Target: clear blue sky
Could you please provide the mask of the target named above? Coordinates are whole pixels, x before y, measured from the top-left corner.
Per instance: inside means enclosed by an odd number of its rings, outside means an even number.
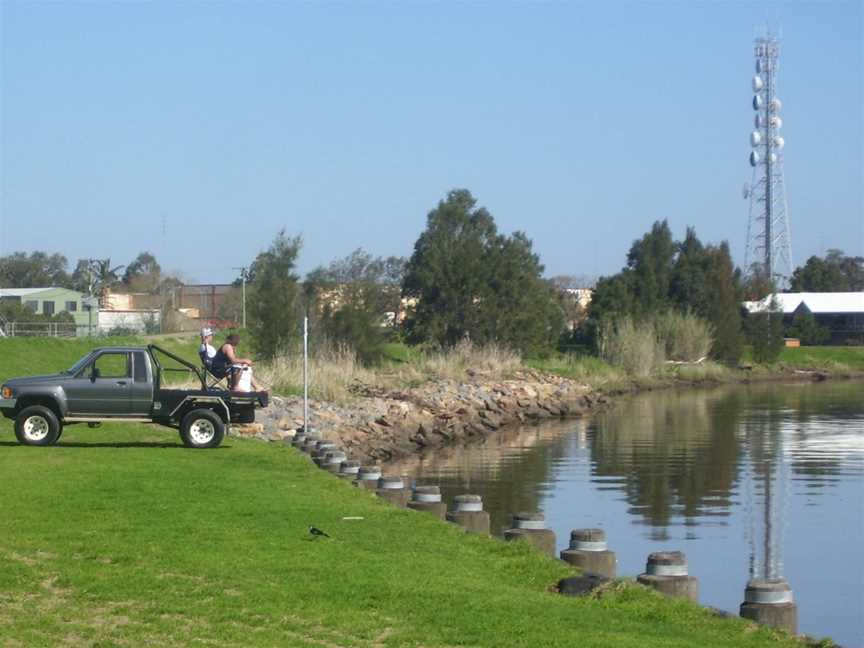
[[[795,264],[832,246],[864,256],[862,52],[862,2],[568,2],[564,3],[24,2],[0,0],[0,127],[0,254],[44,248],[69,257],[108,257],[125,264],[142,250],[153,251],[164,267],[201,282],[230,281],[282,228],[305,239],[300,268],[304,272],[362,246],[376,255],[410,255],[428,212],[451,188],[466,187],[493,213],[502,231],[526,230],[549,274],[607,274],[621,268],[628,247],[658,219],[667,218],[678,237],[692,224],[704,241],[729,240],[738,263],[743,263],[748,208],[740,189],[750,178],[748,134],[751,128],[752,38],[767,19],[782,26],[783,40],[779,93],[783,103],[787,187]]]

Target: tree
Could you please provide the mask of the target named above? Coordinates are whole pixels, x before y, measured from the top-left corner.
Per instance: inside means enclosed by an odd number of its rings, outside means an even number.
[[[631,286],[636,306],[640,314],[649,314],[661,311],[668,304],[676,249],[667,221],[656,221],[649,232],[641,239],[633,243],[627,257],[627,264],[631,272]]]
[[[154,255],[146,251],[140,253],[126,268],[123,278],[123,282],[131,291],[138,292],[157,293],[161,282],[161,268]]]
[[[711,325],[715,336],[710,356],[728,362],[736,362],[741,352],[741,321],[740,304],[742,293],[740,272],[735,268],[726,241],[718,245],[703,245],[693,228],[688,228],[683,241],[676,243],[672,238],[667,222],[654,222],[650,232],[633,243],[627,258],[627,265],[616,275],[601,278],[597,283],[589,309],[589,318],[583,328],[597,347],[597,334],[603,321],[630,317],[643,324],[672,307],[682,313],[691,312]]]
[[[254,263],[256,273],[254,281],[255,285],[251,301],[247,292],[247,305],[252,315],[252,329],[255,335],[256,348],[263,356],[271,358],[284,351],[297,339],[299,327],[298,277],[295,273],[296,263],[302,244],[301,237],[287,237],[284,229],[277,234],[268,250],[258,255]]]
[[[485,208],[475,206],[477,202],[467,189],[452,190],[428,215],[426,228],[415,243],[414,251],[407,264],[402,285],[402,296],[415,303],[405,325],[410,340],[450,347],[467,338],[479,344],[496,342],[524,352],[551,346],[560,334],[562,318],[552,291],[542,280],[543,267],[532,250],[531,241],[521,232],[510,237],[499,235],[492,216]]]
[[[786,332],[789,337],[798,338],[803,345],[816,345],[825,344],[829,340],[831,335],[829,330],[817,323],[812,313],[806,312],[799,312],[794,315],[792,323]]]
[[[41,251],[34,251],[28,255],[24,252],[16,252],[10,255],[0,257],[0,286],[11,288],[31,288],[56,286],[65,287],[71,283],[66,270],[68,262],[65,256],[56,253],[51,255]]]
[[[714,328],[714,340],[710,356],[728,363],[736,363],[740,357],[742,350],[741,286],[740,272],[733,265],[728,243],[724,241],[718,246],[709,246],[705,249],[707,257],[705,280],[704,302],[696,304],[695,312],[705,318]]]
[[[330,340],[349,345],[364,364],[373,364],[381,358],[384,340],[385,313],[390,312],[396,313],[399,290],[392,282],[400,275],[400,260],[394,257],[387,259],[373,257],[360,247],[343,259],[332,262],[328,267],[319,267],[308,274],[306,280],[306,292],[315,307],[310,309],[316,316],[314,322]]]
[[[783,315],[773,291],[768,308],[762,312],[753,312],[747,316],[745,328],[746,334],[749,342],[752,346],[753,359],[757,362],[764,363],[772,363],[776,361],[784,346],[783,331]]]
[[[833,249],[828,251],[824,259],[817,256],[811,256],[803,266],[797,268],[793,273],[790,287],[793,292],[849,292],[864,291],[864,257],[857,257],[845,256],[841,250]]]

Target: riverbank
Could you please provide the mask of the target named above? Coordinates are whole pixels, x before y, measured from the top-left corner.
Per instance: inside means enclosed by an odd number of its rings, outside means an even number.
[[[554,584],[574,571],[523,544],[469,535],[426,514],[398,508],[313,466],[305,456],[284,446],[227,439],[221,450],[197,451],[183,450],[174,431],[147,426],[106,424],[98,430],[70,426],[59,445],[49,448],[18,447],[5,424],[0,431],[0,472],[8,484],[28,484],[0,503],[0,646],[80,645],[345,646],[562,646],[681,647],[697,645],[735,648],[801,646],[806,643],[739,619],[723,619],[691,603],[666,599],[633,583],[619,582],[590,597],[575,599],[553,593]],[[313,539],[306,530],[310,524],[325,530],[332,538]]]
[[[846,370],[833,374],[827,365],[817,369],[784,366],[729,369],[712,364],[671,366],[664,375],[639,379],[606,372],[586,376],[581,370],[555,366],[547,361],[545,369],[523,369],[512,372],[508,379],[491,380],[482,373],[468,369],[461,380],[430,380],[416,387],[390,389],[356,382],[349,386],[352,398],[339,404],[314,399],[310,401],[310,426],[328,440],[334,441],[354,459],[367,463],[384,463],[430,449],[480,439],[506,427],[550,419],[582,417],[610,404],[615,397],[652,390],[718,386],[728,384],[864,378],[864,373]],[[302,398],[275,396],[268,411],[261,412],[258,425],[239,428],[234,433],[277,441],[291,436],[304,425]]]

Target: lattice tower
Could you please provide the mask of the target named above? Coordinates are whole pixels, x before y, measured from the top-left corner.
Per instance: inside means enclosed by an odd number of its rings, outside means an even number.
[[[744,196],[750,200],[745,267],[748,272],[757,269],[773,280],[778,287],[786,286],[792,273],[791,239],[783,167],[783,151],[786,140],[781,136],[782,120],[780,113],[783,104],[777,96],[777,75],[779,68],[780,40],[768,32],[765,36],[757,37],[754,43],[754,52],[756,72],[752,80],[753,95],[752,104],[755,113],[754,128],[750,135],[751,152],[749,161],[754,170],[751,183],[745,186]]]

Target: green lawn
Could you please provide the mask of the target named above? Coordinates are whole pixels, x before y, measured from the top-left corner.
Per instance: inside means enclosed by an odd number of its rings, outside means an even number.
[[[795,348],[784,348],[781,352],[779,359],[780,363],[802,368],[829,369],[839,366],[855,372],[864,371],[864,346],[810,346]]]
[[[9,420],[0,421],[0,476],[5,493],[0,502],[0,646],[96,645],[101,646],[285,646],[728,646],[733,647],[798,645],[795,641],[737,620],[722,620],[689,603],[668,601],[635,585],[618,585],[601,597],[584,600],[569,599],[547,591],[569,568],[524,546],[464,535],[459,528],[411,511],[396,509],[316,468],[304,456],[285,446],[230,438],[216,451],[183,450],[176,431],[144,425],[68,426],[58,447],[38,448],[17,446]],[[0,340],[0,381],[13,376],[51,372],[67,367],[94,346],[134,340],[18,340]],[[194,360],[196,340],[168,340],[160,343]],[[312,541],[306,531],[310,523],[327,530],[334,539]]]
[[[720,620],[690,603],[668,601],[633,585],[618,587],[599,599],[573,600],[546,591],[568,568],[524,546],[464,535],[460,529],[419,513],[397,509],[315,468],[306,458],[288,447],[231,439],[216,451],[184,451],[173,431],[143,426],[69,427],[60,445],[49,449],[17,446],[7,424],[0,432],[0,472],[7,492],[0,502],[0,645],[201,645],[450,646],[774,646],[795,644],[736,620]],[[305,530],[311,523],[331,533],[333,540],[312,541]]]

